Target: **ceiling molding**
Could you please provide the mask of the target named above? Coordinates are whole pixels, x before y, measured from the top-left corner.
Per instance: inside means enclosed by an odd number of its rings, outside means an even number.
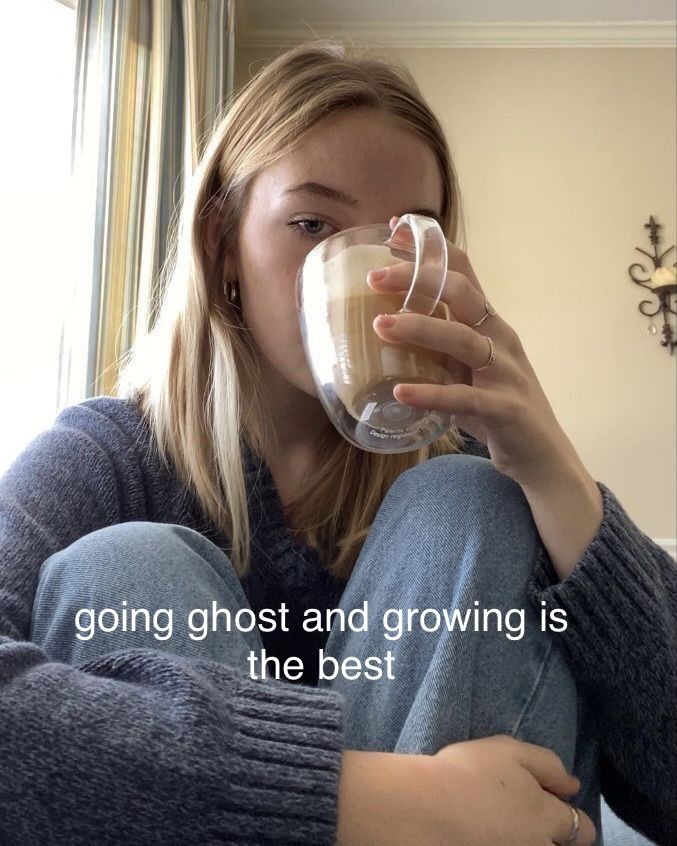
[[[677,31],[674,21],[650,21],[559,23],[460,23],[390,24],[386,23],[294,24],[272,27],[261,27],[250,25],[246,15],[239,14],[236,27],[236,41],[239,48],[272,48],[289,46],[315,38],[333,38],[367,42],[372,46],[390,47],[463,48],[540,48],[585,47],[590,48],[627,47],[676,48],[677,44]]]

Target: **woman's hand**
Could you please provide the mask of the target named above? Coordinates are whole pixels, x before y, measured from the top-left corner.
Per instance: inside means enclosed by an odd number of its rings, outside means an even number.
[[[596,835],[593,823],[583,811],[578,810],[579,830],[575,840],[567,841],[573,829],[573,815],[566,802],[581,787],[576,779],[567,773],[559,757],[551,750],[502,735],[447,745],[433,756],[347,750],[344,754],[339,793],[338,846],[494,846],[546,846],[569,843],[573,846],[592,846]]]
[[[603,517],[602,493],[559,424],[514,329],[497,314],[489,315],[480,326],[472,326],[484,317],[486,298],[465,253],[447,241],[449,267],[440,298],[450,310],[452,321],[416,313],[398,313],[391,328],[384,328],[376,318],[374,328],[387,343],[408,343],[446,354],[456,384],[444,385],[399,383],[393,390],[394,397],[403,404],[453,413],[457,424],[487,446],[494,467],[520,484],[529,504],[538,532],[560,580],[566,578],[578,563],[600,527]],[[403,263],[388,267],[383,279],[375,280],[371,271],[366,279],[375,292],[407,291],[410,284],[410,268]],[[490,348],[487,336],[493,340],[497,357],[487,369],[475,370],[487,364]],[[436,297],[429,282],[421,281],[421,293]],[[399,218],[391,218],[391,228]]]
[[[397,314],[391,327],[385,327],[378,317],[374,323],[375,330],[388,343],[408,343],[446,354],[450,357],[450,369],[463,381],[448,385],[399,383],[392,392],[397,400],[407,405],[453,413],[458,425],[487,446],[493,463],[498,470],[523,485],[534,484],[563,469],[570,469],[578,460],[571,443],[558,423],[515,330],[498,314],[489,316],[478,328],[471,326],[484,316],[486,298],[466,254],[447,240],[449,269],[440,299],[446,303],[453,319],[449,320],[410,312]],[[372,270],[366,280],[378,292],[407,291],[410,280],[410,265],[403,263],[385,268],[385,276],[377,281]],[[496,354],[494,362],[486,370],[474,371],[487,363],[491,349],[486,336],[493,338]],[[419,292],[434,298],[436,291],[427,291],[423,281]],[[392,218],[390,224],[392,229],[398,218]]]

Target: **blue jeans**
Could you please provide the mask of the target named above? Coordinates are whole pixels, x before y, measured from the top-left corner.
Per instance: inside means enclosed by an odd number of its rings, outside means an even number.
[[[344,696],[346,748],[429,754],[450,743],[502,733],[553,749],[583,784],[573,803],[588,812],[601,836],[597,741],[585,705],[557,642],[558,634],[541,631],[540,612],[527,602],[526,587],[540,543],[529,507],[518,483],[498,472],[487,458],[447,454],[402,473],[385,496],[338,606],[347,613],[367,603],[367,632],[333,624],[324,649],[325,659],[381,657],[380,671],[349,680],[328,659],[318,684]],[[192,627],[185,625],[193,609],[228,608],[233,614],[250,606],[228,556],[195,530],[175,525],[131,521],[95,531],[49,557],[41,567],[33,611],[31,638],[54,660],[76,665],[106,653],[130,647],[160,648],[230,664],[249,673],[248,655],[263,648],[259,631],[217,630],[194,617]],[[147,609],[151,619],[122,631],[122,609]],[[118,609],[118,624],[110,613],[95,630],[91,615],[80,613],[77,629],[74,623],[79,609]],[[443,610],[472,613],[465,630],[448,628]],[[420,609],[411,618],[411,631],[406,628],[408,609]],[[354,676],[354,660],[345,675]],[[484,609],[496,610],[484,619]]]

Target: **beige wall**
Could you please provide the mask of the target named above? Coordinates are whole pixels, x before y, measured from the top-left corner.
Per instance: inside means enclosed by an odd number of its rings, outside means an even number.
[[[393,49],[408,65],[445,128],[459,172],[464,201],[468,255],[491,302],[518,333],[557,416],[592,475],[608,485],[640,528],[655,539],[676,536],[676,354],[670,355],[647,330],[648,321],[636,308],[647,292],[630,282],[627,267],[643,258],[633,247],[651,248],[643,225],[653,213],[662,224],[663,250],[676,240],[676,61],[670,49]],[[277,51],[238,50],[236,80],[239,85]]]

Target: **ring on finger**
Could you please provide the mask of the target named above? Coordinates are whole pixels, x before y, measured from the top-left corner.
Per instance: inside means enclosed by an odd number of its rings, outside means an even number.
[[[485,364],[481,366],[476,368],[472,368],[473,372],[476,372],[488,369],[494,362],[496,357],[496,352],[495,345],[491,337],[485,336],[489,344],[490,349],[488,358]]]
[[[496,311],[485,297],[485,312],[479,321],[471,325],[473,328],[481,325],[488,317],[496,315]]]
[[[580,827],[580,817],[576,808],[570,804],[567,804],[572,814],[572,828],[570,834],[564,842],[565,846],[575,843]]]

